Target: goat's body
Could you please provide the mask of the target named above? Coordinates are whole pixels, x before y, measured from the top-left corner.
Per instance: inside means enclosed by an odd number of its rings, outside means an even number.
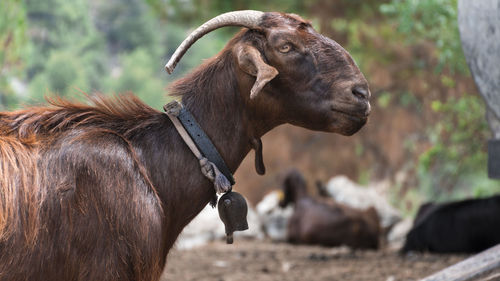
[[[201,175],[191,175],[186,171],[173,172],[182,162],[188,171],[197,165],[195,158],[188,153],[166,117],[162,113],[152,110],[137,120],[138,112],[131,112],[128,116],[99,111],[104,108],[78,108],[74,105],[64,104],[57,109],[49,108],[36,108],[37,115],[26,118],[26,112],[10,113],[0,116],[0,156],[2,175],[1,205],[3,216],[0,245],[0,280],[158,280],[169,249],[184,225],[209,201],[211,192]],[[195,204],[178,206],[189,199],[190,187],[201,189],[193,193]],[[65,126],[56,119],[60,115],[65,115],[65,120],[75,118]],[[121,98],[115,102],[125,103],[129,101],[138,104],[136,99]],[[133,132],[121,129],[122,123],[128,123],[126,128],[137,127]],[[81,116],[94,120],[91,127]],[[46,137],[49,133],[58,136],[54,138]],[[187,185],[183,191],[182,182]]]
[[[197,160],[182,140],[166,115],[149,107],[133,96],[110,98],[98,96],[90,98],[91,106],[71,103],[63,100],[54,101],[54,106],[29,108],[21,111],[0,113],[0,184],[0,280],[136,280],[159,280],[169,250],[182,230],[214,196],[213,184],[201,174]],[[226,86],[225,90],[215,88],[201,92],[195,91],[183,94],[183,101],[218,149],[233,173],[251,148],[247,130],[249,120],[242,120],[240,104],[233,88]],[[227,79],[228,71],[210,75],[213,81],[229,81],[225,85],[235,85],[235,78]],[[213,114],[212,108],[226,108],[224,112]],[[215,63],[232,65],[219,60]]]
[[[24,147],[24,152],[18,149],[15,161],[2,154],[3,169],[10,165],[14,173],[9,176],[13,178],[21,174],[27,174],[27,180],[15,182],[11,196],[2,198],[4,207],[20,215],[7,218],[4,236],[0,244],[0,280],[156,280],[162,270],[165,257],[162,235],[163,215],[161,202],[137,158],[134,147],[120,133],[104,128],[87,127],[83,125],[67,131],[58,132],[58,138],[43,140],[43,130],[31,136],[41,140],[29,146],[20,142],[2,143],[2,150],[8,150],[10,146]],[[11,159],[11,163],[6,163],[6,159]],[[12,163],[17,163],[17,167],[12,167]],[[27,159],[36,161],[26,163]],[[0,136],[4,140],[9,136]]]
[[[425,203],[419,209],[412,228],[407,234],[405,243],[401,252],[418,251],[422,252],[426,251],[438,253],[476,253],[487,249],[500,243],[500,195],[484,198],[468,199],[457,201],[442,203]]]
[[[314,244],[326,246],[335,246],[346,245],[352,248],[362,248],[377,249],[379,244],[380,223],[378,215],[375,209],[371,207],[365,210],[355,209],[337,202],[332,199],[318,198],[314,198],[307,193],[307,184],[304,178],[300,172],[296,170],[291,170],[285,178],[283,186],[284,196],[283,200],[280,202],[280,206],[284,207],[293,202],[294,204],[294,210],[288,224],[287,238],[289,242],[299,244]]]
[[[364,211],[356,210],[340,204],[331,202],[324,202],[308,197],[297,200],[293,214],[290,219],[288,229],[288,239],[290,243],[305,244],[314,244],[326,246],[336,246],[345,245],[353,248],[378,249],[379,226],[378,219],[375,209],[371,209]]]

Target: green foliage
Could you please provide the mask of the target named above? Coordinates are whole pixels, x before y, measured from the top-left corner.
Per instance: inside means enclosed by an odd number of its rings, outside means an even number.
[[[43,103],[44,96],[56,94],[56,95],[63,96],[73,95],[79,91],[90,92],[88,87],[89,83],[84,68],[80,67],[82,64],[82,59],[72,53],[64,51],[59,52],[53,52],[46,63],[45,70],[37,75],[30,84],[31,102]]]
[[[89,9],[85,0],[76,0],[72,1],[58,0],[46,0],[42,1],[34,0],[26,0],[26,7],[31,41],[33,46],[26,60],[28,64],[28,78],[31,79],[38,73],[44,70],[47,58],[50,56],[52,51],[62,49],[73,48],[81,44],[81,40],[88,40],[88,38],[93,38],[95,31],[90,20]]]
[[[471,95],[465,95],[460,98],[450,98],[445,102],[433,101],[431,107],[442,116],[429,131],[430,140],[433,146],[420,156],[417,169],[421,192],[429,199],[440,199],[459,198],[467,196],[491,194],[499,190],[497,183],[486,178],[486,166],[485,141],[489,135],[488,127],[484,115],[484,105],[479,97]]]
[[[411,106],[420,111],[422,110],[422,105],[420,101],[410,92],[409,91],[405,91],[399,95],[399,104],[404,107],[406,108]]]
[[[20,0],[2,0],[0,3],[0,70],[18,62],[21,54],[21,48],[19,48],[26,40],[25,34],[26,22],[26,17],[22,3]]]
[[[138,48],[145,48],[153,55],[159,56],[158,48],[160,36],[156,32],[160,30],[158,23],[155,19],[152,12],[144,2],[140,0],[110,0],[106,1],[95,1],[96,15],[93,19],[96,27],[105,38],[109,46],[114,53],[130,52]]]
[[[441,71],[446,67],[452,72],[457,71],[462,73],[466,73],[468,69],[462,52],[458,29],[457,18],[457,0],[392,0],[391,2],[380,6],[380,11],[393,19],[393,23],[397,25],[397,31],[405,36],[405,41],[409,44],[416,44],[418,41],[429,40],[435,43],[438,51],[437,55],[438,61],[437,71]]]
[[[164,23],[168,28],[160,28],[160,20],[151,9],[154,5],[162,5],[163,1],[121,0],[102,1],[92,0],[87,2],[83,0],[70,1],[58,0],[37,1],[27,0],[27,7],[32,46],[26,53],[25,59],[28,63],[28,76],[31,101],[40,102],[46,94],[71,95],[79,91],[91,93],[96,91],[110,93],[133,92],[153,106],[159,108],[165,103],[165,87],[167,80],[172,80],[164,74],[163,66],[166,61],[158,60],[163,56],[170,56],[190,30],[184,25],[180,25],[173,22]],[[222,48],[230,36],[222,31],[216,31],[203,38],[191,48],[180,64],[173,77],[177,77],[216,53]]]
[[[123,55],[121,59],[123,64],[119,73],[116,78],[111,78],[108,82],[107,91],[112,92],[121,93],[132,92],[144,101],[153,107],[160,109],[164,105],[165,95],[164,84],[160,78],[158,71],[163,69],[155,69],[155,60],[151,57],[146,49],[139,48],[129,54]]]
[[[441,75],[441,81],[442,85],[448,88],[454,88],[456,84],[454,80],[450,77],[446,75]]]
[[[2,0],[0,3],[0,109],[4,109],[6,107],[14,106],[17,102],[17,98],[13,90],[9,84],[11,77],[22,74],[23,66],[21,61],[21,57],[24,50],[23,46],[27,43],[26,32],[26,15],[24,5],[21,0]]]
[[[383,108],[383,109],[388,107],[392,99],[392,97],[391,93],[387,92],[382,92],[377,98],[377,103],[379,107]]]
[[[261,0],[248,1],[244,0],[219,0],[215,1],[197,0],[145,0],[146,3],[151,6],[156,14],[162,19],[171,22],[181,22],[188,25],[198,23],[203,19],[209,18],[222,13],[237,10],[241,10],[250,9],[266,11],[301,12],[303,13],[306,5],[304,0],[277,0],[273,1]]]
[[[96,29],[92,21],[89,3],[83,0],[68,1],[60,0],[34,1],[28,0],[26,7],[28,18],[31,44],[24,56],[28,67],[27,78],[30,82],[30,102],[42,102],[44,95],[58,94],[63,96],[73,95],[79,91],[90,93],[102,87],[103,75],[108,72],[107,66],[109,62],[106,53],[106,42],[103,35]]]

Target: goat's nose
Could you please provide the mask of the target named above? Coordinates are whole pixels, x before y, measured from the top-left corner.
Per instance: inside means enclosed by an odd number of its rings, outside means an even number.
[[[355,86],[352,90],[353,95],[361,99],[369,99],[370,95],[370,93],[369,89],[365,86]]]

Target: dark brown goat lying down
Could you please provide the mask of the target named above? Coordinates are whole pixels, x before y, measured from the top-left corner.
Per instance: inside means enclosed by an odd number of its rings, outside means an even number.
[[[290,203],[294,203],[294,212],[289,221],[287,237],[289,242],[300,244],[315,244],[327,246],[336,246],[345,245],[355,249],[361,248],[368,249],[377,249],[379,245],[380,225],[379,218],[376,210],[372,207],[365,210],[359,210],[339,203],[330,198],[314,198],[309,195],[307,191],[307,186],[304,178],[298,171],[292,170],[286,177],[283,185],[284,197],[280,204],[281,207],[285,207]]]
[[[149,107],[133,96],[113,98],[89,97],[89,106],[55,99],[47,107],[35,107],[13,112],[0,113],[0,280],[102,280],[158,280],[170,249],[181,231],[214,196],[213,184],[201,174],[197,160],[190,152],[165,114]],[[204,34],[222,26],[233,25],[246,27],[236,34],[221,52],[172,85],[171,92],[180,98],[212,141],[233,173],[252,148],[260,149],[260,137],[279,124],[289,123],[310,129],[352,135],[366,123],[370,109],[368,84],[349,54],[336,42],[317,33],[308,22],[296,15],[250,11],[241,11],[220,15],[202,26],[186,39],[174,56],[169,72],[191,44]]]

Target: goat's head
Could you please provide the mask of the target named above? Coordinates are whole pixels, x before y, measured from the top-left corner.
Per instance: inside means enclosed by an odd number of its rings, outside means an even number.
[[[245,101],[258,112],[265,111],[266,116],[278,123],[288,123],[311,129],[350,135],[358,131],[366,122],[370,111],[368,83],[347,51],[334,41],[317,33],[309,23],[296,15],[271,12],[267,13],[255,11],[238,11],[220,15],[210,20],[191,33],[178,48],[166,66],[167,71],[171,73],[176,64],[189,47],[201,36],[219,27],[232,25],[248,27],[232,39],[226,48],[230,48],[238,66],[236,75]]]
[[[283,193],[283,197],[279,203],[280,207],[284,208],[290,203],[296,202],[301,197],[307,196],[307,184],[304,178],[300,172],[294,169],[289,171],[283,183],[282,189]]]

